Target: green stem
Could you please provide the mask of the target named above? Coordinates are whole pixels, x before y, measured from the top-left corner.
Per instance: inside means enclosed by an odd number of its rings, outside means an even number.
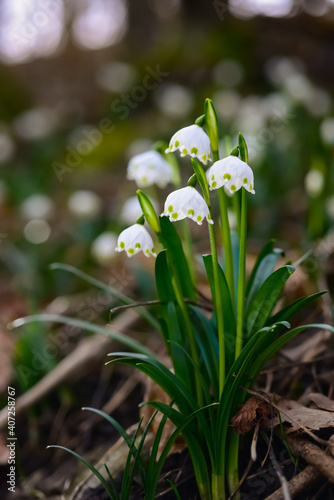
[[[212,499],[215,500],[225,500],[226,496],[225,495],[225,481],[224,476],[220,475],[212,474]]]
[[[235,353],[235,359],[237,359],[241,352],[242,348],[244,302],[245,276],[246,252],[246,245],[247,223],[247,191],[242,188],[241,214],[240,229],[240,239],[239,262],[238,288],[237,305],[237,329]]]
[[[218,330],[219,356],[219,394],[221,395],[224,386],[225,380],[225,349],[224,326],[223,308],[220,285],[219,280],[219,268],[215,238],[213,225],[208,223],[209,232],[209,236],[211,249],[213,272],[214,279],[215,297],[215,304],[214,304]]]
[[[232,304],[235,308],[234,278],[234,273],[233,258],[231,238],[231,234],[228,216],[227,201],[225,192],[223,187],[218,190],[219,202],[221,221],[221,228],[224,251],[225,259],[225,273],[230,293]]]
[[[232,431],[230,438],[228,447],[227,468],[227,480],[229,492],[230,495],[234,494],[233,499],[238,500],[240,497],[239,492],[235,493],[239,486],[238,457],[239,459],[239,441],[240,435]]]
[[[236,192],[232,197],[232,199],[233,207],[236,219],[236,230],[239,235],[240,235],[240,215],[241,217],[240,210],[240,199],[239,192]]]

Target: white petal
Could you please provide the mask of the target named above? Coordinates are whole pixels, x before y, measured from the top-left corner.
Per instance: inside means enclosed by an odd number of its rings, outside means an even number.
[[[205,165],[211,160],[212,156],[210,141],[208,136],[200,126],[195,124],[184,128],[183,128],[174,134],[170,141],[168,150],[166,148],[166,153],[172,152],[178,150],[180,151],[181,157],[188,155],[195,157]]]
[[[141,251],[147,256],[151,255],[156,256],[153,245],[153,241],[150,235],[143,225],[137,223],[122,231],[118,238],[116,250],[117,252],[126,251],[127,255],[130,257]]]
[[[234,156],[229,156],[214,163],[210,169],[206,173],[207,178],[210,190],[217,189],[223,186],[225,187],[225,191],[231,194],[243,187],[248,191],[255,195],[254,186],[254,177],[252,169],[245,162]]]
[[[163,215],[168,216],[171,221],[177,221],[186,218],[190,218],[200,225],[205,217],[209,223],[214,224],[210,216],[209,209],[204,199],[195,188],[188,186],[186,187],[175,191],[169,194],[165,202]]]

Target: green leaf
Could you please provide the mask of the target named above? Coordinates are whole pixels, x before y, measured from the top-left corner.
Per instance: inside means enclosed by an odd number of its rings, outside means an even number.
[[[245,294],[249,302],[251,298],[258,289],[267,278],[274,270],[275,265],[279,256],[284,255],[283,250],[274,248],[274,240],[269,240],[264,246],[261,250],[259,254],[256,262],[253,268],[248,281]]]
[[[195,300],[196,298],[196,294],[191,277],[187,260],[183,251],[181,241],[173,224],[167,216],[161,216],[160,219],[161,233],[161,237],[163,244],[167,251],[168,264],[172,274],[172,279],[178,279],[182,290],[183,296]]]
[[[129,347],[133,350],[146,355],[154,357],[155,355],[151,350],[139,342],[119,332],[115,331],[111,328],[104,328],[95,324],[69,317],[53,314],[38,314],[25,317],[19,318],[10,323],[7,327],[10,329],[19,327],[29,323],[37,322],[60,323],[77,327],[83,330],[86,330],[95,333],[100,333]]]
[[[165,250],[159,253],[156,259],[155,268],[155,279],[156,283],[157,291],[159,298],[162,303],[175,302],[176,299],[171,279],[171,276],[167,260],[167,251]]]
[[[265,281],[257,291],[248,305],[245,314],[244,323],[245,325],[246,339],[250,338],[254,333],[262,328],[266,322],[272,310],[275,305],[288,278],[294,272],[294,268],[291,266],[283,266],[283,267],[273,272]]]
[[[281,321],[286,321],[293,317],[296,313],[303,309],[306,305],[315,300],[327,292],[323,290],[322,292],[318,292],[307,297],[299,299],[283,308],[279,311],[273,316],[269,318],[266,323],[266,326],[277,323]]]
[[[46,449],[53,448],[58,448],[66,451],[71,454],[78,459],[88,467],[102,484],[109,495],[110,499],[114,500],[118,500],[118,498],[114,496],[112,489],[108,483],[98,470],[84,458],[75,452],[65,447],[58,445],[49,445]]]
[[[50,265],[50,269],[55,270],[61,270],[69,272],[74,275],[80,278],[98,288],[105,291],[112,296],[124,304],[131,304],[135,305],[136,301],[133,300],[118,290],[114,287],[106,284],[94,278],[83,272],[79,269],[73,266],[65,264],[59,263],[54,263]],[[158,331],[160,331],[160,325],[153,315],[147,311],[144,307],[135,307],[136,312],[144,318]]]

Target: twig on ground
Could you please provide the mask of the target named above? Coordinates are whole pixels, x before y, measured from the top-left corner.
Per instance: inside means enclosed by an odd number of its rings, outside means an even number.
[[[322,476],[315,468],[308,464],[305,469],[291,479],[288,484],[289,491],[292,497],[294,497],[303,493],[309,488],[321,480]],[[284,500],[283,492],[282,487],[264,499],[266,500]]]

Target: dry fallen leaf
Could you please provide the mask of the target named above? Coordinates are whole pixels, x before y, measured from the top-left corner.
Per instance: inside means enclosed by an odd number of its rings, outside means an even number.
[[[282,422],[287,422],[291,424],[293,429],[298,430],[302,426],[312,430],[318,430],[322,428],[334,427],[334,415],[332,412],[316,409],[311,409],[306,407],[295,401],[283,398],[278,401],[277,405],[280,411],[280,415]],[[274,425],[279,425],[279,419],[277,418]]]
[[[334,412],[334,401],[330,399],[324,395],[320,393],[310,393],[308,396],[310,400],[316,404],[319,408],[330,411],[330,412]]]
[[[270,404],[255,396],[247,400],[244,404],[240,406],[238,412],[231,420],[234,431],[240,434],[244,434],[253,428],[256,424],[260,423],[261,426],[268,428],[270,426],[272,415],[275,417],[277,413],[276,411]]]

